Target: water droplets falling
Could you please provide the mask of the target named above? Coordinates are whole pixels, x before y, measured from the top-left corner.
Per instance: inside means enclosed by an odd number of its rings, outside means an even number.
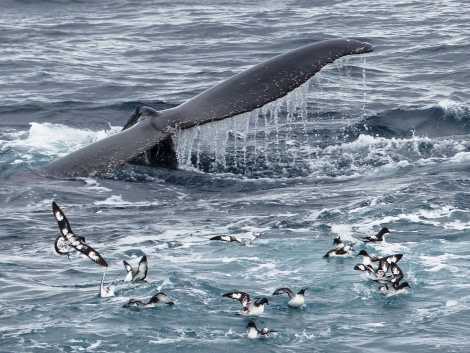
[[[185,169],[195,169],[203,172],[218,173],[231,173],[251,178],[278,176],[301,176],[310,175],[315,164],[311,160],[317,158],[325,146],[325,138],[332,143],[341,143],[337,133],[324,132],[333,128],[336,132],[338,127],[350,123],[351,111],[356,111],[353,115],[355,119],[363,117],[365,113],[365,95],[362,106],[362,114],[357,112],[358,90],[364,89],[365,81],[364,62],[357,66],[351,66],[346,58],[324,70],[312,79],[284,97],[253,111],[227,119],[176,132],[173,137],[179,167]],[[314,100],[308,107],[308,100]]]
[[[295,165],[297,152],[290,151],[290,147],[305,143],[307,138],[307,105],[308,83],[306,83],[283,98],[268,104],[261,108],[232,118],[178,131],[173,138],[179,166],[183,168],[194,168],[207,172],[228,172],[253,176],[277,173],[284,168]]]

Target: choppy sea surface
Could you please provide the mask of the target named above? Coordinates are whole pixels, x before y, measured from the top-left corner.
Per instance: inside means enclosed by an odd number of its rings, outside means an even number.
[[[0,352],[8,352],[434,352],[468,352],[470,323],[470,59],[470,8],[466,1],[384,1],[373,4],[367,1],[139,1],[5,0],[0,6]],[[374,53],[344,58],[330,65],[294,93],[251,114],[177,133],[174,138],[179,163],[176,169],[145,163],[130,163],[99,178],[51,179],[36,172],[37,168],[76,149],[120,130],[139,104],[164,109],[178,105],[224,79],[273,56],[312,42],[334,38],[352,38],[372,43]],[[353,269],[362,257],[323,259],[337,236],[374,255],[404,254],[399,264],[411,288],[393,297],[385,297],[376,284]],[[62,207],[74,230],[107,259],[106,284],[116,278],[115,297],[98,297],[103,268],[74,251],[69,259],[54,252],[54,241],[60,233],[50,207],[53,199]],[[236,290],[270,300],[261,318],[236,316],[242,305],[221,295]],[[136,266],[143,254],[148,256],[149,270],[146,283],[125,283],[123,259]],[[143,309],[123,307],[131,298],[146,299],[163,290],[176,304]],[[299,309],[287,307],[288,296],[271,296],[281,286],[297,291],[308,286],[305,306]],[[258,326],[278,330],[265,339],[248,339],[246,326],[252,318]],[[261,233],[250,247],[208,240],[224,233],[246,241]],[[361,237],[376,232],[385,225],[390,231],[383,244],[363,244]]]

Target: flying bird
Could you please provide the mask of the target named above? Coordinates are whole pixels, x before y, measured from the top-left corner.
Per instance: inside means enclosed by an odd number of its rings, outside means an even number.
[[[84,237],[74,234],[68,221],[65,215],[54,200],[52,203],[53,212],[54,216],[58,223],[59,228],[62,234],[56,238],[55,247],[56,252],[61,255],[67,255],[70,261],[70,254],[69,250],[73,248],[89,257],[94,262],[102,266],[107,267],[108,265],[104,258],[95,250],[90,246],[86,244]]]

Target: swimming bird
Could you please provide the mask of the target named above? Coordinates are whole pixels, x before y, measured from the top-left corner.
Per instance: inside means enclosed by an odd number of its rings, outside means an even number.
[[[393,278],[390,280],[391,284],[385,284],[384,286],[380,286],[378,289],[387,296],[392,296],[404,292],[405,288],[410,288],[408,282],[404,282],[400,284],[400,282],[404,276],[402,271],[396,263],[393,263],[390,265],[392,274],[393,274]]]
[[[148,302],[143,302],[140,300],[134,299],[130,299],[128,303],[123,306],[127,307],[137,307],[141,308],[154,307],[158,304],[162,303],[170,305],[174,305],[174,303],[171,298],[164,293],[160,292],[156,294],[151,298],[150,298]]]
[[[148,261],[146,255],[144,255],[141,259],[139,263],[137,271],[135,271],[132,267],[127,261],[123,260],[124,265],[126,269],[127,273],[124,280],[125,282],[134,281],[132,282],[139,281],[143,281],[146,279],[148,270]]]
[[[237,238],[233,236],[227,235],[221,235],[215,236],[209,239],[210,240],[222,241],[229,242],[234,242],[238,243],[242,246],[248,246],[252,245],[253,241],[257,239],[261,234],[260,232],[258,235],[257,235],[249,241],[243,242]]]
[[[99,292],[100,297],[104,298],[105,297],[111,297],[115,295],[115,290],[116,286],[114,285],[113,284],[114,280],[110,282],[110,284],[106,286],[104,286],[104,280],[106,272],[106,268],[105,271],[103,273],[102,279],[100,285],[100,294]]]
[[[362,271],[366,274],[368,278],[379,283],[385,283],[390,282],[392,276],[386,274],[390,266],[387,261],[383,260],[381,260],[377,269],[373,269],[372,265],[356,264],[353,270],[357,270]]]
[[[252,339],[260,337],[267,337],[269,333],[273,332],[277,332],[277,330],[273,329],[264,328],[258,329],[255,323],[256,322],[250,321],[247,326],[248,329],[249,327],[248,338]]]
[[[252,300],[250,300],[250,295],[245,292],[230,292],[222,295],[226,297],[234,299],[239,300],[244,310],[243,312],[239,312],[238,315],[259,316],[264,312],[264,305],[269,303],[267,298],[255,298]]]
[[[239,245],[243,245],[243,244],[240,240],[233,236],[227,235],[219,235],[211,238],[208,240],[214,240],[228,242],[235,242],[241,244]]]
[[[102,266],[107,267],[108,265],[104,258],[95,250],[93,248],[86,244],[84,237],[74,234],[68,221],[65,215],[56,202],[52,201],[53,212],[54,216],[58,223],[58,225],[62,235],[56,238],[55,247],[56,252],[61,255],[67,255],[70,261],[70,248],[73,248],[89,257],[94,262]]]
[[[374,262],[379,262],[382,260],[386,261],[389,265],[393,262],[397,263],[403,256],[403,254],[395,254],[383,257],[370,256],[367,252],[366,250],[361,250],[358,254],[357,256],[363,256],[363,264],[366,265],[371,265],[371,267]]]
[[[383,241],[386,233],[390,233],[388,229],[389,228],[383,227],[378,233],[374,235],[370,235],[365,237],[363,237],[363,241],[366,242],[374,242]]]
[[[308,288],[304,288],[302,289],[296,294],[291,290],[289,288],[283,287],[285,288],[280,288],[274,291],[272,295],[281,295],[285,293],[287,293],[290,299],[288,303],[287,302],[288,306],[297,308],[303,306],[305,302],[304,295]]]
[[[339,236],[334,239],[333,244],[336,245],[336,248],[329,251],[324,255],[325,259],[327,257],[334,257],[339,256],[343,257],[350,256],[354,250],[353,247],[356,244],[354,243],[345,244],[340,238],[340,236]]]

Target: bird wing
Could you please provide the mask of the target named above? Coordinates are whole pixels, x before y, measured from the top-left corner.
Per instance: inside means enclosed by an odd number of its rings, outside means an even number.
[[[133,279],[134,281],[143,280],[147,277],[148,265],[148,261],[146,256],[144,255],[140,261],[139,264],[137,272],[134,276]]]
[[[390,266],[390,265],[385,259],[381,259],[379,262],[379,266],[377,271],[382,271],[386,274]]]
[[[355,265],[354,270],[366,271],[370,273],[375,273],[371,265],[365,265],[361,263]]]
[[[125,282],[132,281],[132,279],[134,272],[132,267],[127,261],[123,260],[123,263],[127,272],[124,280]]]
[[[229,240],[228,236],[216,235],[218,236],[214,236],[209,239],[210,240],[225,241],[229,241]]]
[[[260,238],[261,233],[260,233],[257,235],[249,241],[246,245],[252,245],[253,241],[257,239],[259,236]]]
[[[272,295],[281,295],[285,293],[287,293],[290,298],[292,298],[296,295],[288,288],[284,287],[285,288],[280,288],[275,291],[274,291]]]
[[[164,293],[162,292],[160,292],[156,294],[149,300],[149,304],[154,303],[164,303],[170,305],[174,305],[174,303],[171,298]]]
[[[336,249],[333,249],[329,251],[323,256],[325,258],[329,257],[335,253],[336,251]]]
[[[223,295],[223,297],[228,297],[234,299],[239,300],[242,306],[246,309],[250,300],[250,296],[248,293],[242,292],[231,292]]]
[[[402,271],[395,262],[391,264],[391,269],[393,276],[391,282],[398,285],[398,284],[400,281],[404,276]]]
[[[402,258],[403,254],[394,254],[383,258],[390,264],[393,262],[396,263]]]
[[[92,261],[102,266],[107,267],[108,265],[104,258],[95,250],[94,249],[83,242],[79,242],[78,244],[71,244],[76,250],[84,254],[89,257]]]
[[[389,295],[390,291],[389,293],[389,289],[388,285],[383,285],[385,286],[379,286],[378,290],[384,294],[387,295]]]
[[[58,223],[59,228],[63,236],[65,236],[70,233],[74,233],[73,232],[69,223],[65,215],[55,201],[53,201],[52,205],[54,217]]]

